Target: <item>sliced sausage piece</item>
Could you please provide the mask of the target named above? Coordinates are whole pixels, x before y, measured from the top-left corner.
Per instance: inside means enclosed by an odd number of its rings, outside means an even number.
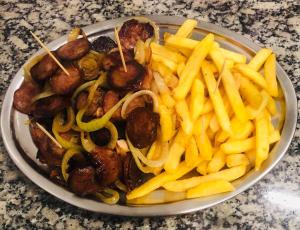
[[[68,75],[63,71],[61,69],[57,71],[57,73],[51,77],[49,82],[52,89],[55,93],[61,95],[65,95],[73,92],[79,85],[81,80],[80,73],[79,69],[74,66],[70,66],[66,67],[66,69],[70,75]]]
[[[156,113],[147,108],[138,107],[129,113],[127,117],[126,130],[128,137],[134,146],[138,148],[144,148],[152,144],[155,140],[157,136],[157,131],[159,124],[159,115]]]
[[[153,79],[153,73],[150,67],[148,65],[146,69],[146,74],[144,79],[143,80],[141,88],[144,89],[148,90],[152,87],[151,86]]]
[[[104,91],[102,90],[96,90],[92,101],[85,113],[86,116],[91,116],[100,117],[104,114],[102,106],[103,105]],[[76,102],[76,106],[77,110],[83,109],[86,105],[88,97],[88,92],[82,91],[78,96]]]
[[[56,114],[64,109],[68,106],[70,105],[70,99],[64,96],[54,95],[37,101],[34,105],[34,109],[32,112],[33,116],[36,118],[45,118],[54,116]]]
[[[98,52],[104,52],[106,53],[113,49],[117,47],[117,44],[109,37],[105,36],[101,36],[92,42],[92,49]]]
[[[97,183],[95,176],[96,175],[96,171],[92,166],[88,166],[88,167],[74,169],[69,175],[68,182],[68,184],[71,190],[76,194],[80,196],[84,196],[93,194],[96,192],[101,190],[101,186]]]
[[[120,52],[117,50],[110,53],[104,57],[102,63],[103,67],[105,70],[109,70],[112,67],[118,65],[122,65],[122,61],[121,59]],[[134,55],[132,51],[124,50],[123,49],[123,54],[125,62],[126,62],[130,61],[134,59]]]
[[[105,128],[103,128],[94,132],[91,132],[91,137],[95,144],[97,144],[99,146],[104,146],[108,144],[111,139],[111,134],[109,130]]]
[[[82,57],[89,52],[90,48],[90,44],[88,40],[85,38],[82,38],[71,41],[60,47],[56,52],[58,57],[64,60],[73,60],[78,59]]]
[[[122,47],[126,49],[133,49],[135,46],[137,41],[140,40],[145,41],[149,38],[153,37],[154,35],[154,29],[150,23],[141,23],[137,20],[136,19],[133,19],[126,21],[122,26],[119,32],[119,36]]]
[[[96,174],[97,180],[101,186],[106,186],[111,184],[117,180],[120,174],[121,170],[121,165],[119,157],[115,150],[103,147],[99,147],[97,146],[91,154],[91,161],[94,166],[96,170]]]
[[[18,90],[15,91],[14,95],[13,104],[14,108],[21,112],[26,114],[30,114],[33,108],[32,102],[32,98],[41,92],[41,90],[40,88],[35,82],[31,81],[24,81]]]
[[[30,72],[33,79],[38,82],[43,82],[56,72],[58,68],[59,68],[57,64],[49,54],[47,54],[37,63],[30,69]],[[52,52],[53,54],[55,53],[53,52]]]
[[[59,148],[34,122],[31,122],[30,126],[30,130],[31,136],[34,142],[38,149],[38,153],[37,158],[43,163],[47,164],[50,168],[53,167],[60,166],[63,155],[65,151],[63,148]]]
[[[104,113],[108,112],[114,105],[118,103],[119,99],[119,93],[118,95],[115,91],[109,90],[109,92],[108,90],[104,96],[103,103],[103,107]],[[112,117],[112,119],[117,120],[122,120],[121,113],[121,108],[118,108],[114,113]]]
[[[116,90],[135,91],[141,89],[143,80],[144,80],[146,73],[146,71],[144,67],[134,60],[126,63],[127,71],[126,73],[122,65],[115,66],[110,69],[108,73],[108,82],[111,87]]]
[[[152,174],[148,173],[146,174],[139,170],[139,169],[137,166],[131,153],[127,153],[124,159],[123,164],[123,179],[125,184],[129,190],[132,190],[138,187],[144,183],[152,177]]]

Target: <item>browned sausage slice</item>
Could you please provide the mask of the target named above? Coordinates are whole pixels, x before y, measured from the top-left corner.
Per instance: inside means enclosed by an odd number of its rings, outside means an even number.
[[[78,59],[82,57],[89,52],[90,48],[90,44],[88,40],[85,38],[81,38],[73,41],[71,41],[60,47],[56,52],[59,58],[63,59],[64,60],[73,60]]]
[[[61,69],[57,71],[57,73],[50,78],[49,82],[52,89],[55,93],[61,95],[65,95],[71,93],[79,86],[81,78],[79,69],[74,66],[67,66],[66,69],[70,75],[68,75],[64,72]]]
[[[34,105],[34,109],[33,109],[32,113],[35,118],[42,118],[51,117],[53,116],[64,109],[65,108],[70,105],[70,99],[64,96],[54,95],[37,101]]]
[[[103,67],[105,70],[109,70],[112,66],[120,65],[122,64],[121,55],[120,57],[120,53],[117,49],[117,51],[114,51],[106,55],[103,59],[102,63]],[[127,62],[133,60],[134,58],[133,52],[127,50],[123,50],[123,54],[125,62]]]
[[[146,73],[146,71],[144,67],[134,60],[126,63],[127,71],[126,73],[122,65],[120,65],[112,67],[108,73],[108,82],[110,86],[114,89],[119,90],[133,90],[135,91],[141,89],[143,80],[144,80]]]
[[[100,186],[97,182],[95,178],[96,170],[91,166],[87,166],[89,167],[74,169],[70,174],[68,179],[68,183],[71,190],[76,194],[80,196],[84,196],[86,195],[93,194],[96,192],[101,190]]]
[[[101,36],[92,42],[92,49],[98,52],[108,52],[114,48],[118,47],[117,46],[115,42],[109,37],[105,36]]]
[[[104,91],[102,90],[96,90],[93,98],[92,101],[88,107],[88,108],[85,113],[86,116],[90,116],[101,117],[103,114],[103,109],[102,107],[104,95]],[[83,109],[86,106],[88,97],[88,92],[84,91],[78,95],[78,96],[76,100],[76,106],[77,110]]]
[[[116,181],[118,178],[120,174],[121,170],[121,165],[119,157],[115,150],[103,147],[96,147],[92,153],[91,154],[91,159],[92,163],[96,169],[96,173],[97,181],[103,186],[109,185]]]
[[[14,96],[13,104],[14,108],[21,112],[26,114],[30,114],[32,110],[33,106],[32,105],[32,98],[38,94],[41,90],[37,84],[31,81],[24,81],[18,90],[15,91]]]
[[[56,62],[51,58],[49,54],[47,54],[37,63],[30,69],[30,71],[32,78],[38,82],[42,82],[48,78],[55,73],[58,68],[58,66]],[[53,51],[52,53],[54,54]]]
[[[140,40],[145,41],[149,38],[153,37],[154,33],[154,29],[150,23],[142,23],[138,22],[135,18],[130,20],[126,21],[122,26],[119,32],[119,36],[122,47],[126,49],[133,49],[135,46],[137,41]]]
[[[115,91],[109,90],[109,92],[108,90],[104,96],[103,103],[103,109],[104,113],[108,112],[114,105],[118,103],[119,99],[119,93],[118,95]],[[121,108],[120,108],[116,110],[112,117],[115,120],[122,120],[121,115]]]
[[[138,148],[144,148],[152,144],[155,140],[157,136],[157,131],[159,124],[159,115],[148,108],[138,107],[129,113],[127,117],[126,130],[128,137],[134,146]]]

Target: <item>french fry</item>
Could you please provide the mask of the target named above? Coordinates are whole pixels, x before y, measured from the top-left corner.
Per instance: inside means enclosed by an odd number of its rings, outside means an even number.
[[[208,99],[206,100],[205,100],[202,111],[201,111],[200,115],[201,115],[211,112],[213,110],[213,106],[211,101],[212,100]]]
[[[245,152],[245,154],[247,157],[249,161],[249,162],[252,169],[255,165],[256,151],[254,148],[253,150],[252,150]]]
[[[211,181],[218,180],[222,180],[229,181],[227,182],[233,181],[243,176],[246,172],[246,167],[245,165],[242,165],[238,166],[227,169],[222,170],[218,172],[209,174],[204,176],[191,177],[191,178],[174,181],[170,181],[163,184],[163,186],[166,190],[176,192],[182,192],[194,187],[200,184]]]
[[[203,197],[217,194],[227,192],[234,191],[234,187],[233,186],[230,182],[222,180],[214,180],[216,181],[211,181],[200,184],[198,186],[187,191],[186,197],[189,199],[192,198]]]
[[[272,144],[280,140],[280,132],[277,130],[275,130],[269,134],[269,144]]]
[[[181,120],[181,125],[183,129],[186,134],[191,135],[193,131],[193,122],[190,116],[190,114],[188,106],[186,102],[186,100],[181,100],[176,103],[175,108],[178,115],[180,116]]]
[[[176,72],[177,68],[177,64],[171,60],[163,57],[163,56],[158,55],[156,54],[152,54],[151,56],[153,61],[160,62],[164,64],[166,66],[174,73]]]
[[[262,163],[267,159],[269,151],[269,139],[268,124],[268,120],[265,114],[266,113],[261,113],[255,120],[256,136],[255,141],[256,139],[256,155],[255,170],[259,170],[261,166]]]
[[[174,135],[174,131],[173,127],[174,127],[173,123],[172,114],[170,110],[165,106],[164,105],[160,105],[159,108],[160,121],[161,131],[161,138],[163,142],[169,141],[173,136]]]
[[[218,143],[222,143],[226,141],[230,136],[230,134],[222,130],[219,130],[217,134],[216,133],[215,141]]]
[[[267,107],[268,111],[273,115],[276,115],[277,113],[277,108],[275,100],[268,94],[267,93],[268,98],[268,102]]]
[[[180,77],[185,67],[185,63],[183,62],[182,62],[178,64],[177,69],[177,75]]]
[[[190,90],[191,87],[195,78],[200,70],[203,61],[208,54],[208,53],[212,46],[214,39],[214,35],[212,34],[208,34],[204,39],[200,41],[200,43],[196,46],[191,55],[188,59],[184,69],[181,75],[178,86],[174,89],[174,95],[175,99],[180,100],[184,99]]]
[[[270,95],[274,97],[278,97],[279,94],[278,89],[277,81],[276,76],[276,59],[275,54],[271,54],[267,59],[264,65],[264,73],[267,84],[267,89]]]
[[[185,162],[181,162],[183,163],[180,163],[177,169],[173,174],[169,174],[166,172],[164,172],[152,178],[140,186],[129,192],[126,196],[127,200],[131,200],[136,198],[141,197],[155,190],[168,182],[176,180],[192,170],[195,166],[192,166],[188,167]],[[200,160],[199,158],[195,164],[195,165],[199,164]]]
[[[217,74],[219,71],[216,65],[212,62],[209,61],[207,62],[209,67],[213,73],[213,74]]]
[[[236,63],[245,64],[247,59],[246,56],[242,55],[242,54],[231,51],[223,48],[219,48],[219,49],[223,55],[225,59],[229,59],[235,62]]]
[[[209,125],[211,118],[213,115],[213,113],[211,112],[200,116],[200,118],[198,118],[198,119],[195,123],[193,133],[194,134],[197,136],[200,136],[205,132]]]
[[[182,200],[186,198],[186,193],[184,192],[172,192],[164,190],[158,190],[151,192],[144,196],[129,200],[126,202],[130,205],[143,205],[158,204],[172,202],[178,201]]]
[[[246,155],[245,157],[245,154],[231,154],[226,156],[226,163],[227,167],[231,168],[232,167],[242,165],[248,165],[249,163],[249,161]]]
[[[231,133],[231,127],[229,117],[226,111],[222,98],[218,89],[216,89],[216,80],[215,80],[212,72],[205,62],[204,62],[202,66],[202,72],[207,86],[211,101],[220,125],[222,129],[229,133]]]
[[[242,73],[244,76],[248,78],[256,84],[264,89],[268,88],[267,87],[267,83],[265,79],[262,75],[248,66],[249,65],[243,64],[237,64],[235,67],[238,71]]]
[[[247,112],[241,97],[238,90],[235,86],[236,84],[233,76],[226,62],[225,61],[224,68],[222,74],[222,80],[225,91],[230,103],[233,110],[236,116],[240,121],[245,122],[249,119],[248,118]]]
[[[187,50],[185,49],[191,50],[195,49],[195,48],[199,43],[199,41],[187,38],[185,38],[169,34],[165,41],[166,46],[170,46],[178,49],[182,49]]]
[[[173,108],[175,104],[175,101],[170,94],[171,93],[165,92],[160,94],[161,98],[161,99],[164,105],[165,105],[169,108]]]
[[[200,162],[201,163],[198,165],[196,170],[198,170],[196,171],[202,175],[206,175],[207,173],[207,168],[209,161],[202,160],[204,161]]]
[[[210,173],[208,174],[218,172],[220,170],[225,166],[225,154],[220,150],[216,152],[213,157],[208,164],[207,168],[207,172]]]
[[[201,80],[197,79],[195,79],[193,84],[191,92],[190,107],[191,118],[194,122],[199,117],[202,111],[202,109],[204,105],[204,85]]]
[[[217,68],[220,74],[222,71],[222,70],[225,59],[220,49],[214,47],[210,50],[209,55],[213,61]]]
[[[169,154],[164,166],[165,171],[168,173],[174,173],[178,168],[178,166],[180,162],[181,157],[183,154],[185,150],[185,147],[189,139],[189,136],[185,134],[185,132],[181,129],[180,129],[175,138],[175,139],[171,145],[170,149],[169,150]]]
[[[166,83],[169,88],[173,89],[177,86],[178,82],[178,78],[174,75],[170,69],[162,63],[158,62],[152,61],[151,66],[152,69],[160,74],[164,79]]]
[[[240,77],[240,93],[242,97],[245,100],[254,108],[258,108],[260,106],[262,98],[261,97],[260,91],[258,89],[250,80],[244,77]]]
[[[175,52],[169,49],[164,46],[157,44],[159,43],[152,42],[150,46],[152,53],[153,54],[161,56],[174,62],[177,63],[185,62],[186,60],[186,58],[184,56],[177,52]]]
[[[198,150],[195,138],[193,137],[191,137],[188,143],[185,153],[185,161],[188,166],[190,166],[194,165],[198,158]]]
[[[247,108],[249,115],[250,119],[254,119],[258,116],[264,111],[267,106],[269,102],[269,98],[270,98],[266,91],[263,90],[261,93],[261,96],[262,100],[260,105],[258,109],[252,109],[252,108],[247,106]]]
[[[246,121],[248,122],[243,123],[235,117],[234,117],[231,122],[232,126],[233,134],[231,135],[231,139],[235,140],[239,140],[248,138],[253,131],[254,130],[254,126],[252,122],[250,121]]]
[[[226,154],[235,154],[245,152],[255,148],[255,137],[251,137],[243,140],[230,140],[224,143],[220,146],[221,150]]]
[[[200,155],[204,160],[210,160],[212,158],[213,152],[212,145],[210,140],[206,132],[205,132],[200,135],[201,136],[196,136],[196,141]]]
[[[262,66],[268,57],[271,55],[272,51],[272,50],[265,48],[261,48],[256,54],[250,61],[248,64],[249,67],[255,71],[258,71]]]
[[[209,126],[213,133],[217,132],[220,128],[220,126],[217,119],[216,115],[214,114],[211,119],[209,125]]]
[[[188,19],[179,27],[179,28],[176,33],[175,36],[184,37],[189,37],[191,34],[193,30],[197,25],[197,21],[196,20]]]

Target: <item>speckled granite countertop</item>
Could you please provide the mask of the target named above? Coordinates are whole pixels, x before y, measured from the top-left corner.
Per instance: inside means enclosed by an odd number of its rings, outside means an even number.
[[[165,1],[136,0],[130,1],[111,0],[95,1],[90,0],[86,1],[75,0],[69,1],[23,0],[19,1],[9,0],[2,0],[0,6],[0,108],[6,90],[13,76],[28,57],[34,53],[38,48],[37,44],[30,39],[28,29],[34,30],[44,41],[49,42],[59,37],[75,26],[83,26],[108,19],[131,15],[152,14],[175,15],[184,16],[214,23],[242,34],[258,43],[272,48],[278,55],[278,60],[291,79],[297,91],[298,100],[300,95],[300,0],[265,1],[267,0],[234,1],[169,0]],[[0,229],[120,229],[130,229],[134,228],[145,229],[185,228],[198,229],[300,229],[300,123],[298,122],[296,134],[290,149],[281,162],[262,180],[254,186],[241,194],[230,200],[207,210],[181,216],[153,218],[134,218],[107,216],[81,210],[59,200],[45,192],[35,185],[21,173],[11,161],[0,138]]]

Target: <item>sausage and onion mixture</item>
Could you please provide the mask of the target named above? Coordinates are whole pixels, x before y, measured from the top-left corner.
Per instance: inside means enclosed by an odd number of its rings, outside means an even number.
[[[148,160],[153,163],[158,162],[156,171],[147,170],[147,166],[141,166],[140,154],[146,154],[159,138],[160,132],[160,116],[157,110],[157,96],[151,89],[153,82],[153,73],[149,66],[151,54],[150,43],[156,40],[155,24],[132,19],[125,22],[118,31],[127,71],[124,70],[121,57],[116,42],[109,37],[102,36],[91,42],[80,29],[75,29],[70,33],[68,42],[51,53],[60,61],[70,75],[66,74],[48,54],[36,57],[28,65],[24,67],[25,79],[19,89],[15,91],[13,104],[15,109],[29,116],[31,136],[38,149],[37,157],[39,161],[47,165],[49,169],[49,177],[56,182],[66,187],[79,196],[94,196],[107,203],[115,203],[119,201],[119,193],[131,191],[161,171],[159,161]]]

